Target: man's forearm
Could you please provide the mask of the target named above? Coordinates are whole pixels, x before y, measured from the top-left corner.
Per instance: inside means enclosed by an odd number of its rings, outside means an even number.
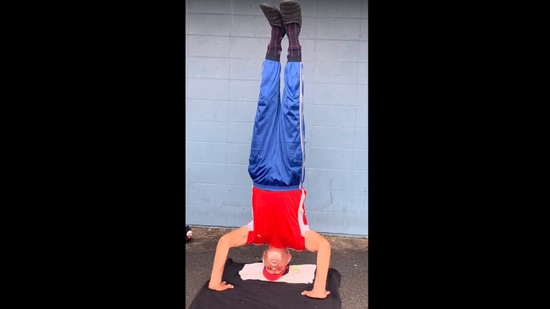
[[[228,255],[229,250],[229,246],[228,241],[220,240],[217,245],[211,274],[209,286],[214,286],[219,285],[222,281],[222,277],[226,260]]]
[[[209,286],[211,288],[215,288],[221,284],[225,263],[229,253],[230,248],[235,247],[241,246],[246,244],[248,233],[248,226],[244,226],[228,233],[221,237],[217,245],[213,263]]]
[[[325,242],[320,243],[318,248],[317,257],[316,272],[313,289],[319,291],[321,290],[325,292],[328,273],[329,265],[330,267],[331,249],[330,245],[327,241],[323,241]]]

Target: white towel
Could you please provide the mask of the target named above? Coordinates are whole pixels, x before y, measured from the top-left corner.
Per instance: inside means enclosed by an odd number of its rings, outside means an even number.
[[[282,276],[278,279],[270,282],[302,283],[312,283],[313,281],[316,268],[316,264],[304,264],[300,265],[289,265],[289,270],[287,274]],[[250,264],[246,264],[240,272],[239,270],[239,274],[242,280],[254,280],[271,281],[266,279],[263,275],[264,263],[252,263]]]

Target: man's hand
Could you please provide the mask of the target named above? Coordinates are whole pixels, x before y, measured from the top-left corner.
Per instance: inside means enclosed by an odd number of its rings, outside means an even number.
[[[208,287],[209,289],[217,291],[225,291],[225,290],[234,288],[234,286],[230,284],[227,284],[226,281],[222,281],[222,282],[216,285],[217,284],[212,284],[210,283]]]
[[[330,291],[326,291],[322,290],[318,291],[314,290],[308,291],[309,290],[305,290],[300,294],[311,298],[324,299],[330,294]]]

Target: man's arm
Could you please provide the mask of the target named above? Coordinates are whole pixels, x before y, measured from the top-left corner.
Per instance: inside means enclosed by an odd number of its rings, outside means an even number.
[[[301,294],[313,298],[318,298],[325,299],[331,291],[326,291],[326,285],[331,255],[331,246],[327,239],[314,231],[310,230],[305,233],[305,243],[307,251],[317,252],[317,256],[316,273],[312,290],[310,291],[305,290]]]
[[[222,283],[222,278],[224,267],[230,248],[242,246],[246,244],[248,236],[248,226],[243,226],[224,235],[220,238],[217,245],[210,279],[208,287],[210,290],[223,291],[230,288],[234,286],[223,281]]]

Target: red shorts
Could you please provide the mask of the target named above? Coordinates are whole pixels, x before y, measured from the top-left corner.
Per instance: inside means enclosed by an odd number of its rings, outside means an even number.
[[[253,216],[252,220],[248,225],[249,232],[248,237],[247,244],[267,244],[279,248],[287,248],[301,251],[305,249],[305,234],[309,229],[308,223],[305,213],[305,205],[306,191],[304,188],[288,191],[266,191],[253,186],[252,193],[252,208]]]

